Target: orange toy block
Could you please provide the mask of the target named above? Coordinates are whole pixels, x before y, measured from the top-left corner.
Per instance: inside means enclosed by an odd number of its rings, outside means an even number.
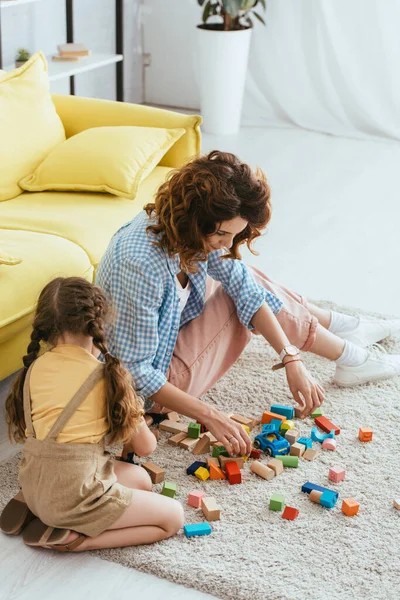
[[[198,440],[197,443],[193,449],[193,454],[198,455],[208,453],[210,450],[210,439],[207,435],[203,434]]]
[[[359,429],[359,433],[358,436],[360,441],[363,442],[368,442],[372,441],[373,435],[373,431],[371,428],[365,427]]]
[[[238,484],[242,482],[241,473],[239,468],[236,462],[227,462],[225,465],[227,476],[230,484]]]
[[[208,468],[210,467],[211,463],[215,465],[214,466],[220,467],[220,462],[219,464],[218,458],[210,456],[209,455],[206,459],[207,464]]]
[[[201,508],[205,517],[207,521],[211,521],[220,520],[220,509],[214,497],[203,497],[201,501]]]
[[[327,433],[330,433],[333,429],[336,436],[340,434],[340,428],[334,424],[324,416],[320,416],[315,418],[315,424],[321,429]]]
[[[213,480],[219,480],[226,479],[226,476],[224,472],[217,466],[210,462],[209,467],[210,479]]]
[[[271,422],[274,419],[280,420],[282,423],[287,420],[285,419],[287,418],[282,415],[276,414],[272,412],[268,411],[265,411],[262,415],[261,423],[263,424],[267,424]]]
[[[352,498],[347,498],[349,499],[344,499],[342,503],[342,512],[347,516],[353,516],[357,514],[360,506],[359,503]]]

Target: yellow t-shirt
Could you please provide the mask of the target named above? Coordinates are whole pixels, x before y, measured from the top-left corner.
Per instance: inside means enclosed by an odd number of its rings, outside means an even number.
[[[30,385],[32,417],[33,425],[37,439],[41,440],[45,438],[61,412],[87,378],[99,364],[98,360],[89,352],[80,346],[69,344],[55,346],[52,350],[45,353],[36,360],[31,371]],[[103,378],[96,385],[73,415],[57,438],[57,442],[66,443],[98,443],[103,439],[108,430],[105,402],[105,383]]]

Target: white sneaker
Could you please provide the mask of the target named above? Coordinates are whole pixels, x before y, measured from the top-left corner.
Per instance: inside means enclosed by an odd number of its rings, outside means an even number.
[[[400,331],[400,319],[393,319],[389,320],[368,318],[369,317],[359,317],[359,323],[356,328],[350,331],[336,333],[336,335],[360,347],[365,348],[390,336]]]
[[[368,358],[364,364],[356,367],[337,365],[334,377],[334,383],[343,387],[348,387],[376,381],[393,377],[400,374],[400,355],[387,355],[385,350],[376,344],[370,352]]]

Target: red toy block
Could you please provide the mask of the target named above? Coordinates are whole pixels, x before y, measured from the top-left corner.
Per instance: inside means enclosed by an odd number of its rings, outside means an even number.
[[[254,458],[258,460],[260,458],[261,454],[261,450],[256,449],[252,449],[250,454],[250,458]]]
[[[282,518],[286,519],[287,520],[292,520],[296,519],[299,513],[299,511],[298,509],[293,507],[285,506],[285,508],[282,514]]]
[[[324,416],[320,416],[320,417],[315,418],[315,424],[321,429],[327,433],[330,433],[333,429],[336,436],[340,434],[340,428],[338,427],[330,421]]]
[[[228,479],[230,484],[237,484],[241,483],[242,479],[240,470],[236,462],[226,462],[225,467]]]

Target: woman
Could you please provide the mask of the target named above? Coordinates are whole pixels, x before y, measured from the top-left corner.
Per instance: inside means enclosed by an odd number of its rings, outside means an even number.
[[[335,382],[340,385],[353,385],[400,374],[400,356],[377,356],[364,348],[400,329],[400,320],[384,321],[357,318],[321,309],[306,302],[304,298],[272,282],[262,273],[245,265],[240,259],[239,246],[246,242],[249,248],[271,217],[270,190],[264,174],[259,170],[254,172],[232,154],[214,151],[189,163],[173,173],[159,189],[152,204],[114,235],[98,268],[97,283],[110,297],[116,312],[114,322],[107,333],[110,350],[120,358],[133,376],[138,391],[145,399],[145,410],[155,412],[177,411],[201,422],[233,453],[244,453],[250,450],[250,440],[240,425],[199,399],[235,362],[249,341],[252,332],[261,334],[275,349],[281,360],[278,368],[284,367],[290,390],[305,415],[322,404],[324,391],[303,365],[298,349],[311,351],[336,362]]]

